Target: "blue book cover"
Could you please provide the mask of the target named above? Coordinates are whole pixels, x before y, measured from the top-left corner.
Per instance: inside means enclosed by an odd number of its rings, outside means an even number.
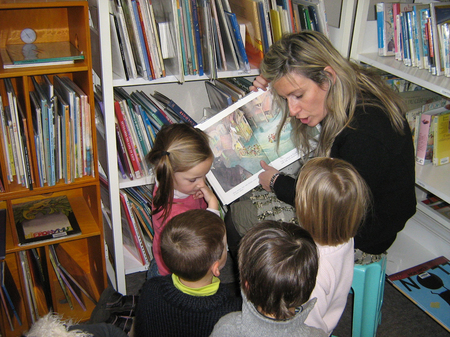
[[[407,24],[407,20],[406,15],[403,11],[401,14],[402,34],[401,33],[402,39],[402,43],[404,55],[403,56],[403,61],[406,66],[411,66],[411,60],[410,51],[409,38]]]
[[[416,67],[417,65],[417,57],[415,47],[414,26],[413,16],[412,11],[407,11],[409,12],[405,12],[406,16],[408,33],[408,40],[410,48],[411,66]]]
[[[141,107],[149,113],[155,119],[157,123],[161,126],[165,124],[171,124],[169,120],[167,120],[163,114],[156,108],[152,102],[150,102],[143,92],[136,91],[132,93],[131,92],[131,97],[141,104]]]
[[[153,135],[151,129],[151,123],[148,117],[148,116],[143,110],[141,106],[142,105],[137,105],[137,112],[141,117],[143,121],[144,125],[145,132],[149,141],[150,145],[150,147],[153,147]]]
[[[450,331],[450,261],[446,258],[442,256],[408,269],[388,276],[388,281],[395,287],[446,329]]]
[[[181,0],[179,4],[182,4],[184,18],[183,16],[185,32],[186,39],[187,55],[188,68],[192,71],[191,75],[196,75],[198,70],[196,59],[196,54],[194,37],[193,26],[190,7],[190,0]]]
[[[420,9],[419,5],[413,5],[412,17],[414,24],[414,43],[417,60],[417,65],[419,69],[423,69],[425,65],[424,63],[423,46],[421,32],[421,28]]]
[[[53,99],[49,99],[48,110],[48,120],[49,128],[48,126],[49,133],[49,137],[50,159],[50,164],[52,168],[50,171],[50,175],[51,183],[52,186],[56,184],[56,174],[55,170],[56,166],[55,159],[55,129],[54,108]]]
[[[261,25],[261,30],[263,41],[263,50],[265,54],[268,51],[269,47],[269,43],[268,39],[267,28],[265,18],[264,5],[262,1],[261,1],[257,3],[258,7],[258,12]]]
[[[136,0],[131,0],[132,5],[132,9],[134,13],[134,18],[136,21],[136,25],[140,42],[141,46],[145,47],[146,46],[143,34],[141,23],[139,17],[139,12],[137,6]],[[153,80],[152,79],[151,69],[146,49],[143,52],[144,63],[145,61],[146,72],[149,80]]]
[[[48,186],[53,186],[53,181],[51,178],[52,176],[51,171],[53,170],[53,166],[51,166],[50,151],[50,147],[49,114],[48,107],[49,109],[48,103],[42,90],[40,86],[33,76],[32,81],[39,100],[41,112],[43,137],[40,139],[43,141],[44,149],[44,158],[46,170],[46,178]]]
[[[194,34],[196,51],[197,55],[198,75],[203,76],[204,74],[203,64],[202,49],[200,34],[199,18],[198,15],[196,0],[191,0],[192,6],[192,19],[194,30]]]
[[[427,23],[429,16],[429,8],[425,8],[420,10],[420,21],[421,27],[420,25],[423,54],[424,67],[425,69],[429,69],[430,68],[430,64],[429,57],[430,57],[429,52],[428,33],[427,28]]]
[[[154,97],[162,103],[168,107],[175,113],[185,122],[190,124],[194,126],[198,124],[178,105],[172,100],[158,91],[154,91],[153,97]]]
[[[229,24],[232,30],[232,37],[234,44],[235,42],[235,47],[239,56],[240,61],[242,61],[245,73],[250,71],[250,66],[245,47],[244,41],[241,36],[240,31],[239,25],[235,14],[230,12],[224,11]]]

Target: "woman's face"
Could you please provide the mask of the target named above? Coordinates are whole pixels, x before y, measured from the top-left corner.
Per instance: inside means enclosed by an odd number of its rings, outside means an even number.
[[[315,82],[297,73],[291,73],[274,82],[273,87],[278,94],[278,95],[287,100],[290,116],[298,119],[301,123],[306,124],[311,127],[314,127],[324,119],[327,113],[325,109],[325,100],[328,88],[328,83],[321,87]]]

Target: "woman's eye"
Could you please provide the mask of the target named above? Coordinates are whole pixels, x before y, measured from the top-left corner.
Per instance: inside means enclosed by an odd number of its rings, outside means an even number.
[[[197,180],[195,178],[193,179],[189,179],[189,182],[193,183]]]

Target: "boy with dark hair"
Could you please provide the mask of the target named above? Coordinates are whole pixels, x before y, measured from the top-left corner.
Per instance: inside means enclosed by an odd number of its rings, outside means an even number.
[[[275,221],[264,221],[251,228],[245,235],[241,241],[239,249],[239,266],[241,289],[243,300],[242,311],[228,314],[220,319],[216,325],[211,336],[225,336],[230,337],[237,336],[254,337],[275,336],[308,336],[317,337],[328,336],[325,332],[319,329],[307,326],[303,323],[316,303],[316,298],[308,300],[315,285],[318,268],[318,254],[315,242],[308,232],[295,224]]]
[[[161,234],[161,253],[165,264],[170,270],[172,274],[150,278],[143,286],[136,311],[135,326],[135,335],[140,337],[159,336],[209,336],[215,324],[222,316],[231,312],[241,310],[242,302],[240,298],[233,297],[226,287],[220,283],[218,277],[226,262],[227,255],[226,234],[224,222],[221,218],[212,212],[201,209],[187,211],[172,218],[167,224]]]

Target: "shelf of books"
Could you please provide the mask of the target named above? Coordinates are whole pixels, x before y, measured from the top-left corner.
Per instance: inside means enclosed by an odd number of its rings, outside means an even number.
[[[0,2],[0,197],[0,294],[2,301],[0,308],[0,334],[5,337],[22,335],[37,319],[51,310],[77,321],[87,321],[107,284],[101,206],[94,104],[88,3],[84,1],[5,1]]]
[[[100,56],[98,60],[94,60],[94,70],[99,78],[99,110],[114,111],[115,114],[104,114],[104,147],[107,152],[104,174],[109,195],[108,200],[103,200],[105,220],[110,226],[108,248],[113,259],[108,269],[118,291],[126,293],[125,274],[146,269],[145,255],[151,255],[151,241],[144,257],[123,247],[125,241],[122,224],[127,224],[122,211],[126,203],[121,202],[120,193],[124,190],[153,185],[154,180],[144,162],[142,171],[127,172],[127,151],[121,151],[120,141],[125,136],[120,127],[116,130],[116,113],[125,112],[124,116],[131,126],[136,122],[149,126],[136,131],[138,155],[142,159],[151,147],[152,138],[163,124],[182,120],[164,98],[174,103],[197,123],[224,109],[247,94],[249,84],[259,72],[259,65],[265,52],[282,34],[307,29],[316,29],[331,37],[343,54],[348,55],[349,36],[343,37],[344,32],[350,33],[352,20],[339,19],[340,12],[352,18],[355,1],[345,0],[341,2],[318,0],[283,2],[283,5],[271,7],[276,2],[247,0],[179,1],[154,0],[150,2],[138,0],[118,0],[111,3],[111,9],[105,1],[94,1],[91,5],[93,48]],[[326,3],[337,6],[338,25],[330,33],[326,21]],[[140,268],[136,262],[142,261]]]
[[[438,94],[438,98],[433,97],[431,93],[429,102],[407,112],[407,118],[413,131],[416,153],[417,214],[406,225],[388,252],[387,274],[395,273],[448,253],[450,249],[450,222],[446,207],[450,201],[450,166],[447,158],[450,148],[448,137],[443,137],[439,132],[448,133],[448,101],[450,97],[450,80],[445,71],[447,54],[440,54],[439,43],[432,43],[425,46],[411,42],[403,43],[402,36],[408,36],[407,31],[397,30],[398,25],[392,25],[393,29],[387,30],[380,29],[381,33],[377,33],[379,26],[377,19],[384,15],[382,11],[371,13],[371,9],[376,7],[377,1],[358,2],[354,25],[361,28],[354,31],[350,58],[370,65],[401,79],[412,83],[431,92]],[[447,4],[422,4],[409,2],[401,4],[399,12],[394,12],[398,6],[396,2],[383,4],[384,11],[391,11],[397,23],[402,23],[402,17],[410,18],[417,29],[410,32],[417,37],[417,42],[422,39],[421,31],[433,35],[433,24],[430,24],[430,18],[436,19],[436,13],[443,8],[450,8]],[[442,63],[435,63],[434,68],[427,55],[426,47],[434,49],[442,58]],[[415,48],[412,53],[406,54],[406,48]],[[409,26],[404,22],[403,30]],[[445,158],[439,156],[446,152]],[[442,126],[437,125],[441,119]],[[443,14],[437,14],[441,19]],[[421,29],[423,23],[425,28]]]

